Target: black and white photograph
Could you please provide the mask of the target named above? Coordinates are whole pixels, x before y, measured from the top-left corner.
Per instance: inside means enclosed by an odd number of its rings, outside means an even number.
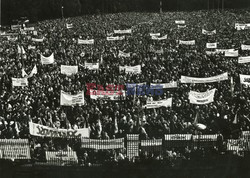
[[[250,178],[250,0],[0,0],[0,178]]]

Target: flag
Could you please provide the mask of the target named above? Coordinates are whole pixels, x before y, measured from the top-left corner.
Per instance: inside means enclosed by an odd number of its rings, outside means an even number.
[[[100,60],[100,64],[103,64],[103,55],[101,55]]]
[[[24,71],[26,70],[22,69],[22,76],[23,78],[27,76],[29,75]]]
[[[200,112],[198,111],[197,111],[193,124],[197,124],[199,120],[200,116]]]
[[[18,44],[18,54],[26,54],[25,49],[24,51],[23,45],[21,48]]]
[[[233,77],[231,77],[231,83],[230,81],[231,85],[231,96],[233,96],[234,88],[234,84]]]
[[[238,122],[238,115],[237,117],[238,112],[236,112],[233,122],[233,124],[237,124]]]

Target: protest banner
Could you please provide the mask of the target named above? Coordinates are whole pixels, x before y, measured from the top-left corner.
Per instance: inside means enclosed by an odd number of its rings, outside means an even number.
[[[161,83],[155,84],[157,83],[152,83],[150,84],[150,88],[154,89],[159,88],[167,89],[170,88],[177,88],[177,82],[175,81],[168,83]]]
[[[245,56],[247,57],[239,57],[238,59],[238,63],[244,64],[245,63],[249,63],[250,61],[250,56]]]
[[[126,53],[122,51],[119,50],[118,58],[119,57],[129,58],[131,54],[130,53]]]
[[[240,139],[228,139],[227,142],[227,151],[249,151],[249,141],[246,143],[244,143],[244,140]]]
[[[175,20],[175,24],[177,24],[181,25],[185,24],[185,21],[183,20]]]
[[[127,156],[130,160],[134,157],[140,156],[139,155],[139,134],[127,134],[127,147],[126,152],[127,150]]]
[[[30,147],[28,139],[0,139],[0,149],[2,153],[2,159],[31,159],[30,152]]]
[[[33,46],[29,45],[28,48],[28,50],[32,50],[36,49],[36,46]]]
[[[61,91],[60,100],[60,105],[64,106],[68,106],[81,105],[79,106],[84,105],[84,93],[83,91],[78,93],[79,94],[73,95],[69,94],[63,91]]]
[[[73,66],[61,65],[61,74],[70,75],[78,73],[78,66]]]
[[[125,70],[125,73],[129,73],[140,74],[142,72],[141,69],[141,65],[137,65],[135,66],[119,66],[119,70],[120,72]]]
[[[15,87],[21,87],[28,86],[28,82],[27,78],[12,78],[12,86]]]
[[[84,128],[75,130],[71,129],[61,129],[53,128],[49,127],[34,123],[30,122],[29,123],[29,133],[34,136],[43,137],[61,138],[76,138],[78,137],[89,138],[89,134],[90,134],[89,128]]]
[[[241,47],[242,50],[250,50],[250,45],[246,45],[242,44]]]
[[[179,44],[182,45],[195,45],[195,40],[186,41],[180,40],[179,39]]]
[[[66,26],[67,29],[69,29],[73,28],[73,24],[72,23],[70,24],[67,23]]]
[[[25,27],[24,30],[27,31],[34,31],[36,29],[33,27]]]
[[[246,75],[240,74],[240,83],[245,85],[250,86],[250,75]]]
[[[217,43],[206,43],[206,48],[211,49],[216,49],[217,47]]]
[[[167,39],[167,35],[161,37],[153,36],[150,38],[153,40],[160,40],[158,41],[163,40]]]
[[[78,44],[82,44],[86,45],[90,44],[94,44],[94,39],[86,40],[78,39]]]
[[[132,33],[132,29],[128,29],[126,30],[114,30],[114,33],[117,34],[131,34]]]
[[[41,54],[40,57],[41,57],[41,61],[42,65],[44,65],[53,64],[55,59],[54,58],[54,53],[53,53],[48,57],[46,57]]]
[[[56,163],[77,164],[78,162],[78,160],[77,155],[75,151],[46,151],[45,154],[46,155],[46,159],[47,163]]]
[[[35,65],[32,70],[30,74],[28,75],[24,70],[23,68],[22,71],[22,77],[28,78],[33,77],[34,74],[37,74],[37,69],[36,65]]]
[[[125,95],[125,91],[110,91],[94,90],[90,89],[90,98],[96,100],[100,99],[105,100],[110,100],[112,101],[124,99]]]
[[[189,97],[190,103],[199,105],[203,105],[211,103],[214,101],[214,96],[216,89],[211,89],[213,90],[209,90],[205,92],[200,92],[190,91],[189,93]]]
[[[245,30],[250,28],[250,24],[247,24],[235,23],[235,29],[239,31],[241,30]]]
[[[156,36],[154,37],[158,37],[162,34],[158,33],[151,33],[149,34],[151,37]]]
[[[148,109],[163,107],[172,107],[172,98],[170,98],[166,99],[157,101],[147,101],[146,105],[144,106],[147,110]]]
[[[40,39],[34,38],[30,39],[34,42],[43,42],[44,38]]]
[[[181,78],[180,82],[183,83],[210,83],[217,82],[221,81],[228,80],[228,74],[227,72],[216,76],[204,78],[191,77],[185,76],[181,76]]]
[[[218,135],[217,134],[213,134],[211,135],[193,135],[194,148],[195,147],[212,147],[212,148],[216,146],[217,144],[217,139]]]
[[[99,68],[99,63],[88,63],[86,61],[84,67],[90,70],[98,70]]]
[[[11,25],[11,30],[17,30],[21,29],[21,25]]]
[[[225,51],[225,57],[238,57],[239,54],[238,50],[236,50],[232,49],[234,50]]]
[[[107,37],[107,41],[118,41],[126,39],[125,38],[125,36],[120,36],[122,37],[116,36],[118,37]]]
[[[204,29],[202,29],[202,34],[208,35],[212,35],[216,34],[216,30],[210,31],[208,31]]]
[[[123,149],[124,147],[124,138],[121,138],[117,139],[102,140],[96,139],[82,139],[82,144],[81,144],[82,146],[80,147],[87,149],[103,150],[116,149]]]

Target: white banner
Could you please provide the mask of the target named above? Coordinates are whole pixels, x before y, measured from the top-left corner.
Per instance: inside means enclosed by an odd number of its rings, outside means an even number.
[[[158,33],[151,33],[149,34],[151,37],[156,36],[154,37],[158,37],[162,34]]]
[[[160,40],[158,41],[167,39],[167,35],[161,37],[153,36],[152,37],[151,36],[152,40]]]
[[[48,163],[73,163],[77,164],[78,163],[78,159],[75,151],[47,151],[45,152],[46,156],[46,159]]]
[[[217,82],[221,81],[228,80],[228,74],[227,72],[216,76],[205,78],[187,77],[189,76],[181,76],[181,83],[210,83]]]
[[[240,74],[240,83],[243,84],[250,86],[250,75],[244,75]]]
[[[78,66],[73,66],[61,65],[61,74],[70,75],[78,73]]]
[[[78,39],[78,44],[83,44],[87,45],[90,44],[94,44],[94,39],[86,40]]]
[[[125,70],[125,73],[129,73],[140,74],[141,72],[141,65],[137,65],[135,66],[119,66],[119,70],[120,72],[124,70]]]
[[[90,89],[90,98],[96,100],[100,99],[107,100],[119,100],[123,98],[124,96],[125,98],[125,91],[108,91],[94,90]]]
[[[178,29],[186,28],[188,26],[184,25],[177,25]]]
[[[19,30],[21,27],[21,25],[11,25],[11,30]]]
[[[214,101],[214,96],[216,89],[214,89],[204,92],[200,92],[190,91],[189,93],[189,97],[190,103],[194,104],[203,105],[211,103]]]
[[[175,82],[165,83],[158,83],[160,84],[152,83],[150,84],[150,88],[154,89],[161,88],[165,89],[166,88],[177,88],[177,82],[173,81]]]
[[[132,30],[130,29],[126,29],[128,30],[114,30],[114,33],[117,34],[131,34],[132,32]]]
[[[172,98],[170,98],[166,99],[157,101],[147,101],[147,103],[144,107],[147,109],[157,108],[162,107],[172,107]]]
[[[126,53],[119,50],[118,58],[119,57],[129,58],[130,57],[130,53]]]
[[[246,45],[242,44],[241,47],[242,50],[250,50],[250,45]]]
[[[122,37],[116,36],[118,37],[107,37],[107,41],[118,41],[126,39],[125,38],[125,36],[120,36]]]
[[[85,66],[84,67],[90,70],[98,70],[99,68],[99,63],[89,63],[85,62]]]
[[[79,94],[73,95],[71,95],[63,91],[61,91],[60,100],[60,105],[66,106],[79,105],[84,105],[84,93],[83,91],[78,93]]]
[[[177,20],[176,19],[175,24],[185,24],[185,21],[183,20]]]
[[[235,23],[235,29],[239,31],[242,30],[249,29],[250,28],[250,24],[245,24]]]
[[[73,24],[72,23],[70,24],[66,24],[66,28],[69,29],[73,28]]]
[[[44,38],[40,39],[34,38],[32,38],[32,41],[37,42],[43,42]]]
[[[211,49],[216,49],[217,47],[217,43],[206,43],[206,48]]]
[[[24,70],[23,68],[22,71],[22,77],[30,78],[31,77],[35,74],[37,74],[37,69],[36,65],[35,65],[32,70],[30,74],[28,75]]]
[[[247,57],[239,57],[238,59],[238,63],[249,63],[250,61],[250,56],[245,56]]]
[[[62,138],[73,138],[78,137],[89,138],[90,133],[89,128],[84,128],[75,130],[71,129],[61,129],[53,128],[38,124],[30,122],[29,123],[29,131],[30,135],[42,137]]]
[[[41,53],[40,57],[41,55],[41,62],[43,65],[52,64],[54,63],[54,53],[53,53],[48,57],[44,57]]]
[[[238,50],[229,50],[231,51],[226,51],[225,53],[225,57],[238,57],[239,54]]]
[[[208,31],[204,29],[202,29],[202,34],[208,35],[212,35],[216,34],[216,30],[210,31]]]
[[[179,44],[188,45],[195,45],[195,40],[186,41],[180,40],[179,39]]]
[[[165,136],[165,140],[169,140],[167,141],[171,140],[172,141],[173,140],[178,141],[176,140],[181,141],[186,141],[191,140],[192,136],[192,134],[168,134],[166,135]]]
[[[19,87],[22,86],[20,87],[28,86],[28,82],[27,78],[12,78],[12,86],[15,87]]]
[[[27,31],[34,31],[36,29],[33,27],[28,27],[26,28],[25,26],[24,30]]]

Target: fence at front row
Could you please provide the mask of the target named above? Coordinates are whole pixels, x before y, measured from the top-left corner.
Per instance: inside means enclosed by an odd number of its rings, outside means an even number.
[[[140,153],[149,154],[151,153],[161,155],[164,151],[168,150],[172,150],[174,148],[182,148],[189,147],[190,149],[197,148],[211,148],[218,147],[222,146],[222,140],[221,136],[217,135],[202,135],[180,134],[173,134],[165,135],[164,139],[140,140],[138,134],[128,134],[126,138],[112,139],[106,140],[92,139],[88,139],[82,138],[81,141],[78,138],[73,140],[78,140],[82,143],[76,151],[72,151],[75,149],[70,149],[55,151],[44,151],[39,154],[43,158],[44,162],[54,164],[67,165],[78,164],[80,160],[85,159],[85,153],[92,150],[92,154],[99,154],[95,157],[99,158],[98,155],[102,158],[98,152],[102,152],[115,150],[115,156],[119,155],[116,153],[123,153],[130,159],[139,156]],[[0,159],[24,160],[28,160],[33,159],[39,162],[40,160],[32,156],[35,154],[31,154],[30,145],[28,139],[0,139]],[[248,134],[243,134],[242,138],[236,139],[232,139],[226,140],[227,147],[227,151],[250,151],[250,138]]]

